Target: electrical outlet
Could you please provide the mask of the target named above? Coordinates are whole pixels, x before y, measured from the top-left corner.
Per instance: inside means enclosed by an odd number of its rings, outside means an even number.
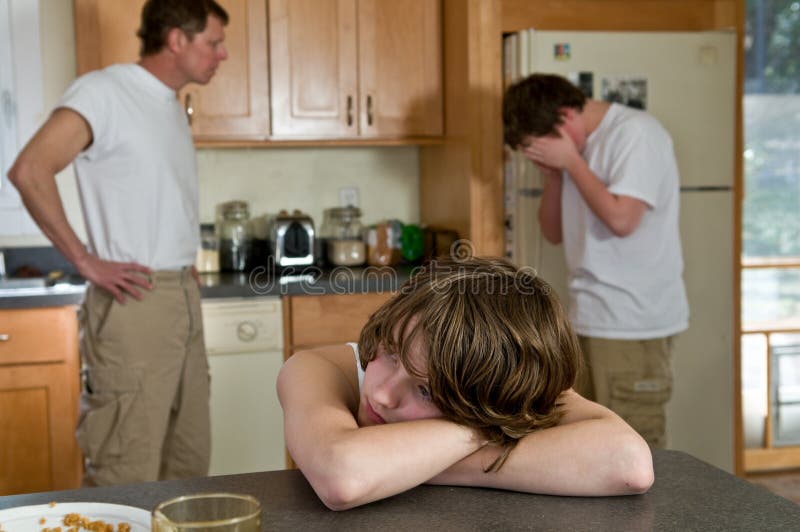
[[[359,207],[359,191],[357,187],[351,186],[349,187],[343,187],[339,188],[339,200],[340,206],[345,207],[350,206],[355,207]]]

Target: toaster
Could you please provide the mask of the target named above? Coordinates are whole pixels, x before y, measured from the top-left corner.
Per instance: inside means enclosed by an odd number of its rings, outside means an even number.
[[[275,216],[271,218],[269,226],[269,237],[270,253],[274,258],[276,267],[309,266],[314,264],[314,250],[315,230],[312,218],[296,209],[292,213],[282,210]]]

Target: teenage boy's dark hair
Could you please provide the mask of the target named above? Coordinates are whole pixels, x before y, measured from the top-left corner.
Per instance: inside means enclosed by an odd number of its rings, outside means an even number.
[[[140,55],[143,57],[157,53],[165,46],[168,32],[174,28],[179,28],[192,40],[195,34],[204,31],[209,15],[213,15],[226,25],[229,19],[227,12],[214,0],[148,0],[142,8],[141,17],[141,25],[137,34],[141,41]]]
[[[511,85],[505,93],[503,104],[504,141],[515,151],[527,136],[541,137],[551,134],[562,121],[558,111],[563,108],[572,108],[582,111],[586,101],[584,93],[563,77],[550,74],[534,74]]]

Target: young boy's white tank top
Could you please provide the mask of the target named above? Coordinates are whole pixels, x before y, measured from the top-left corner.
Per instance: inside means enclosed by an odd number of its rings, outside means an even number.
[[[355,356],[355,360],[358,374],[359,392],[363,382],[365,371],[362,367],[360,362],[357,343],[351,343],[353,342],[347,344],[353,349]]]

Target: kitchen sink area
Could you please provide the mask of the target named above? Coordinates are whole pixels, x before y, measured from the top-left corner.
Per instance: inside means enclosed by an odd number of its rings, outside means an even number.
[[[15,249],[11,248],[0,251],[0,308],[19,308],[70,305],[79,303],[86,288],[86,280],[68,268],[69,264],[52,248]]]
[[[42,288],[46,287],[49,281],[45,278],[0,278],[0,290],[14,290],[19,289]]]

